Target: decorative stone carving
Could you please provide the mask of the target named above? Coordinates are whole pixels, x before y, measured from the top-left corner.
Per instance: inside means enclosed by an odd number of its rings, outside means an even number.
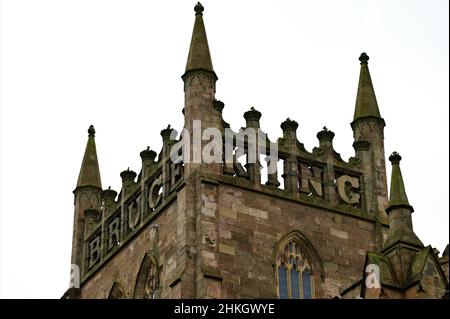
[[[343,175],[336,179],[337,193],[340,200],[347,204],[358,204],[360,199],[360,195],[358,192],[360,186],[359,183],[359,178],[353,177],[347,175]]]

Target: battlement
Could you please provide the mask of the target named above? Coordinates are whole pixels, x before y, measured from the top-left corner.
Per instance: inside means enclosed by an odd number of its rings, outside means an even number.
[[[334,148],[333,141],[335,134],[325,127],[316,135],[320,144],[309,153],[297,137],[298,122],[287,118],[280,126],[283,135],[275,140],[270,140],[267,134],[260,127],[261,112],[252,107],[242,115],[247,123],[235,133],[221,115],[225,104],[215,98],[217,76],[213,70],[201,15],[196,15],[194,34],[198,33],[192,41],[186,70],[182,77],[185,91],[184,126],[180,134],[170,126],[161,131],[163,146],[159,154],[149,148],[141,152],[142,166],[139,175],[129,168],[121,173],[122,186],[116,200],[113,189],[104,190],[97,207],[87,207],[90,213],[85,213],[82,266],[83,278],[87,278],[120,249],[146,225],[154,220],[161,211],[177,197],[177,193],[191,177],[235,186],[365,220],[386,226],[388,219],[385,210],[387,206],[387,190],[383,135],[385,123],[380,114],[368,68],[369,57],[363,52],[360,57],[361,68],[354,117],[351,124],[354,134],[355,155],[346,162]],[[89,180],[88,176],[99,176],[93,181],[100,186],[100,173],[95,170],[88,172],[83,171],[83,167],[98,167],[98,162],[94,165],[83,164],[79,180]],[[94,128],[90,127],[87,151],[94,153]],[[380,230],[376,241],[379,248],[383,241]],[[209,60],[203,65],[202,59]]]
[[[370,141],[358,141],[354,143],[355,155],[345,162],[333,146],[334,133],[325,127],[316,134],[320,144],[309,153],[297,137],[298,123],[289,118],[281,124],[282,136],[272,142],[260,128],[259,123],[262,114],[253,107],[243,114],[247,124],[237,132],[232,131],[220,115],[221,122],[226,124],[220,130],[220,140],[210,140],[202,149],[208,148],[208,144],[215,144],[210,148],[219,153],[217,164],[220,168],[219,172],[207,170],[207,164],[203,163],[199,168],[201,178],[213,180],[217,183],[225,183],[322,208],[364,219],[376,221],[378,216],[368,209],[366,191],[364,158],[369,156]],[[110,188],[102,192],[102,204],[100,210],[86,215],[85,234],[84,279],[93,273],[132,238],[145,226],[153,221],[157,216],[177,195],[177,191],[185,186],[185,166],[191,164],[183,161],[183,152],[189,149],[181,142],[192,139],[187,131],[178,138],[178,132],[169,126],[161,132],[163,146],[159,154],[148,148],[141,152],[142,166],[139,175],[129,168],[121,173],[122,187],[119,194]],[[214,109],[221,113],[225,103],[214,100]],[[193,136],[191,145],[201,147],[201,141],[195,141]],[[386,224],[388,220],[382,219],[382,223]]]

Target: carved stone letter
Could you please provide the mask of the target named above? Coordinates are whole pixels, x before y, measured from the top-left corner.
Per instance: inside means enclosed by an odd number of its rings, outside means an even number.
[[[129,204],[128,209],[128,225],[130,229],[134,229],[137,225],[139,223],[140,217],[140,196],[138,196],[134,201]]]
[[[118,216],[113,219],[113,221],[108,224],[108,251],[112,249],[113,247],[117,245],[120,239],[120,217]]]
[[[162,186],[162,175],[161,175],[156,179],[154,180],[150,188],[149,193],[149,199],[148,197],[149,203],[149,207],[152,209],[156,208],[159,204],[161,202],[162,196],[159,192]]]
[[[321,176],[322,172],[322,168],[316,167],[311,166],[311,167],[304,163],[300,163],[301,173],[301,179],[300,192],[308,194],[312,192],[314,196],[322,197],[323,196]]]
[[[359,189],[359,178],[353,177],[346,175],[342,175],[336,181],[339,199],[348,204],[355,204],[359,203],[360,198],[360,194],[354,191]]]
[[[98,236],[89,242],[89,264],[88,268],[90,269],[93,266],[100,260],[100,236]]]

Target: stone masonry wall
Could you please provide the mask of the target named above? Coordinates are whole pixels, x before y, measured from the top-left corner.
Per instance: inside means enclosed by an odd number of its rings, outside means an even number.
[[[132,298],[140,266],[146,253],[154,252],[158,261],[160,272],[160,286],[157,298],[277,298],[274,256],[280,240],[293,230],[299,231],[313,245],[321,260],[324,276],[315,276],[316,298],[331,298],[361,278],[365,254],[373,245],[374,222],[311,206],[290,200],[215,181],[206,181],[197,179],[195,189],[186,186],[178,191],[176,199],[166,206],[158,216],[124,246],[82,285],[82,298],[107,298],[115,281],[122,286],[125,298]],[[195,198],[194,211],[187,209],[191,198]],[[157,230],[151,226],[159,223],[158,244],[155,246]]]
[[[81,298],[108,298],[112,285],[117,281],[121,286],[124,293],[124,298],[133,298],[134,291],[137,277],[141,264],[146,253],[154,252],[159,265],[160,273],[159,281],[161,289],[157,293],[157,298],[167,298],[176,297],[180,293],[178,288],[173,290],[170,286],[172,282],[176,281],[180,269],[184,269],[185,260],[186,256],[184,246],[186,242],[184,205],[185,207],[185,189],[183,189],[177,194],[177,198],[167,206],[164,209],[158,216],[127,243],[108,261],[82,285]],[[159,224],[159,229],[152,227],[155,224]]]
[[[201,263],[207,269],[216,269],[216,277],[222,277],[219,288],[217,281],[206,283],[206,279],[197,277],[197,285],[204,285],[212,291],[220,290],[220,298],[277,298],[274,254],[281,239],[292,230],[297,230],[307,238],[316,249],[323,265],[324,278],[316,278],[316,298],[331,298],[338,295],[340,291],[360,279],[366,253],[372,244],[375,224],[372,222],[301,204],[296,202],[270,196],[231,185],[221,184],[213,185],[208,183],[202,189],[201,199],[203,203],[200,213],[202,217],[201,227],[203,247]],[[205,297],[218,297],[206,293]]]

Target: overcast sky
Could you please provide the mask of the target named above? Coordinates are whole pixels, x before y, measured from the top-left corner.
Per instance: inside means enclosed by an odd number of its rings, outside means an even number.
[[[113,1],[109,0],[39,1],[3,0],[1,6],[0,177],[0,298],[60,298],[68,287],[69,280],[73,214],[73,195],[87,138],[88,125],[94,124],[103,187],[120,190],[120,172],[128,167],[138,172],[142,164],[138,153],[148,145],[159,152],[162,144],[159,131],[170,124],[180,131],[183,124],[182,110],[184,101],[182,75],[184,71],[194,20],[193,1]],[[224,118],[236,130],[245,124],[242,114],[252,106],[262,112],[261,125],[272,140],[281,136],[280,123],[289,117],[299,122],[298,137],[309,151],[318,144],[316,134],[325,125],[336,133],[333,145],[345,160],[354,155],[351,127],[359,74],[359,54],[364,51],[370,56],[369,65],[381,114],[386,121],[385,136],[386,158],[394,149],[403,156],[401,166],[409,200],[416,210],[413,215],[414,229],[425,245],[431,244],[442,252],[449,240],[449,140],[449,67],[448,0],[324,1],[218,1],[206,0],[204,17],[214,68],[219,78],[216,97],[225,103]]]

